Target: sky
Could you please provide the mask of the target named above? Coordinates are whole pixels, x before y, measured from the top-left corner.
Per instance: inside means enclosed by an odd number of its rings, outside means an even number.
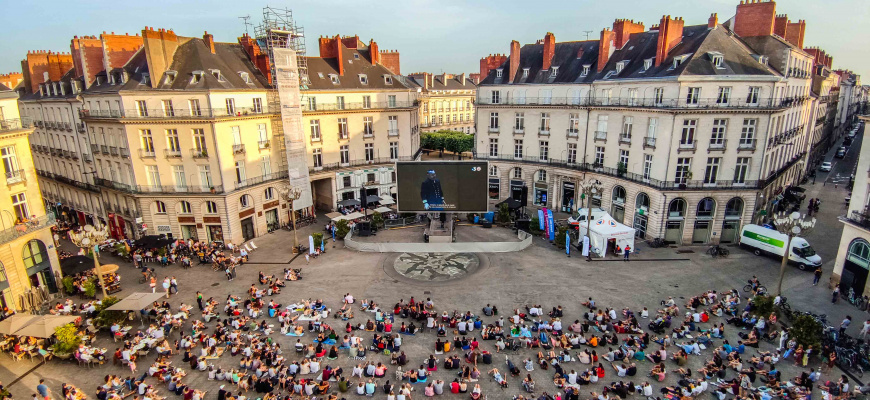
[[[739,0],[632,0],[616,2],[604,0],[497,1],[457,0],[309,0],[265,2],[261,0],[152,0],[148,1],[60,0],[1,0],[6,3],[7,16],[0,28],[0,73],[20,71],[20,62],[29,50],[69,51],[70,39],[75,35],[98,35],[104,31],[119,34],[140,32],[145,26],[172,29],[180,36],[202,36],[204,30],[214,35],[216,41],[233,42],[246,31],[241,16],[250,16],[250,22],[255,25],[261,21],[263,6],[291,8],[298,24],[305,28],[308,55],[318,55],[317,38],[321,36],[357,35],[364,41],[374,38],[381,49],[399,50],[401,56],[401,72],[470,73],[478,72],[480,58],[493,53],[508,53],[511,39],[524,44],[533,43],[551,31],[559,42],[597,38],[602,28],[610,27],[615,19],[622,18],[643,22],[648,29],[666,14],[684,19],[687,25],[705,24],[711,13],[718,13],[720,23],[732,17]],[[805,47],[819,47],[832,56],[834,69],[850,69],[866,77],[861,83],[870,83],[870,36],[866,32],[870,18],[870,0],[782,0],[777,3],[777,14],[788,14],[791,21],[806,20]]]

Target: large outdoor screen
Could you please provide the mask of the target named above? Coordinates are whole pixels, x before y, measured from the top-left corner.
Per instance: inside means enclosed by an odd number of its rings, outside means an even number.
[[[439,211],[450,212],[486,212],[488,203],[487,197],[488,191],[488,162],[472,161],[453,161],[451,162],[400,162],[396,164],[398,207],[399,212],[435,212]]]

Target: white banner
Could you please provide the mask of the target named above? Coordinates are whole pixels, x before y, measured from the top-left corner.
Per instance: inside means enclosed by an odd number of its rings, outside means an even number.
[[[273,48],[273,61],[277,73],[273,78],[278,90],[280,104],[281,122],[283,126],[289,182],[291,187],[301,189],[301,197],[293,203],[296,210],[312,206],[313,203],[307,163],[305,139],[303,128],[302,102],[298,69],[295,50],[287,48]]]
[[[584,236],[582,240],[582,256],[587,257],[589,256],[589,246],[590,244],[588,236]]]
[[[309,254],[312,254],[312,256],[315,252],[315,250],[313,236],[309,235]]]

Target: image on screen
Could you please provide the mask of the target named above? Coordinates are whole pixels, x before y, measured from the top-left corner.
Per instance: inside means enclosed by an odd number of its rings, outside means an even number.
[[[401,162],[396,164],[398,208],[399,212],[486,212],[488,208],[487,198],[488,188],[487,176],[488,166],[487,162],[473,161],[452,161],[450,162]]]

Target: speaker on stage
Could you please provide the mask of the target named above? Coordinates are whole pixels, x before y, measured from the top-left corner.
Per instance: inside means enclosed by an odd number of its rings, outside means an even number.
[[[358,235],[361,236],[371,236],[372,232],[370,223],[368,222],[362,222],[358,224]]]
[[[516,220],[516,225],[517,229],[522,230],[528,232],[530,232],[530,224],[531,220],[529,219],[520,219]]]
[[[367,208],[368,204],[367,203],[367,198],[366,187],[365,189],[364,187],[360,189],[360,198],[361,206],[363,209]]]
[[[521,199],[520,199],[522,207],[526,207],[528,202],[528,187],[524,185],[522,186],[521,195]]]

